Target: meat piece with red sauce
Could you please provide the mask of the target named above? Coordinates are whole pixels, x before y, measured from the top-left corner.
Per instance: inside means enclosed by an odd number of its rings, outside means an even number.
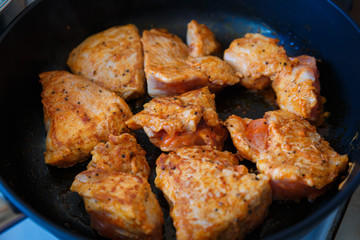
[[[229,47],[224,53],[224,59],[229,65],[233,67],[236,73],[241,80],[240,84],[249,89],[253,89],[260,90],[265,88],[271,84],[271,80],[275,78],[280,71],[291,68],[292,61],[287,57],[285,49],[281,46],[278,45],[279,40],[278,39],[266,37],[260,34],[254,34],[248,33],[242,38],[237,39],[232,42]]]
[[[310,56],[304,55],[291,59],[297,62],[290,72],[285,69],[276,77],[272,83],[273,88],[276,94],[279,107],[283,110],[289,111],[314,122],[320,120],[321,123],[322,101],[320,94],[320,88],[319,75],[316,64],[316,58]]]
[[[267,215],[268,208],[271,202],[271,189],[268,176],[261,174],[257,175],[248,173],[247,167],[238,164],[237,158],[231,152],[223,152],[213,149],[208,146],[198,146],[180,148],[168,154],[161,154],[156,163],[156,175],[155,183],[158,188],[162,190],[170,206],[170,212],[176,231],[176,240],[191,239],[244,239],[246,235],[263,222]]]
[[[341,155],[336,152],[330,147],[329,143],[325,140],[316,132],[316,128],[305,119],[289,112],[279,110],[265,113],[264,118],[255,120],[240,117],[232,115],[227,119],[225,123],[229,131],[234,144],[242,157],[255,162],[259,172],[270,176],[273,193],[273,198],[277,200],[298,200],[304,197],[311,201],[326,191],[328,187],[336,178],[341,173],[345,171],[348,163],[348,159],[347,155]]]
[[[220,46],[219,42],[216,41],[214,33],[206,26],[203,24],[198,23],[196,20],[193,20],[188,23],[187,28],[187,44],[189,48],[189,55],[193,57],[199,57],[206,56],[214,54],[216,55],[218,54],[220,50]]]
[[[200,89],[191,91],[175,97],[161,97],[155,98],[144,105],[144,110],[135,115],[126,122],[127,126],[134,130],[143,128],[152,143],[163,151],[170,151],[183,146],[202,145],[209,145],[218,149],[222,149],[223,144],[227,136],[227,130],[218,116],[215,105],[215,95],[211,94],[207,87]]]

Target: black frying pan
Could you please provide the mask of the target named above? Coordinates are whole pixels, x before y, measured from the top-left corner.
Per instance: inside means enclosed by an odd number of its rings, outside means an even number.
[[[202,1],[166,1],[154,0],[150,1],[84,0],[70,1],[44,0],[32,5],[5,32],[0,39],[0,67],[2,114],[4,133],[0,162],[1,190],[12,203],[28,216],[61,239],[90,238],[101,238],[89,227],[89,220],[84,208],[82,200],[76,193],[72,193],[69,188],[76,174],[86,168],[86,162],[66,170],[44,165],[44,148],[45,132],[40,94],[41,86],[38,81],[38,74],[43,71],[67,69],[65,63],[69,52],[88,36],[113,26],[134,23],[142,30],[154,27],[165,28],[185,39],[186,25],[192,18],[207,25],[213,30],[225,50],[234,38],[242,37],[246,32],[259,32],[266,35],[279,38],[286,49],[289,56],[304,54],[312,55],[321,60],[319,64],[320,78],[322,89],[321,94],[328,99],[324,110],[332,113],[325,124],[318,130],[339,153],[348,153],[351,161],[355,166],[342,190],[337,190],[338,181],[332,189],[312,203],[304,201],[298,203],[288,202],[276,202],[272,204],[269,215],[263,224],[250,235],[248,239],[266,238],[271,239],[297,238],[303,235],[334,209],[348,199],[360,182],[360,149],[357,135],[360,129],[360,63],[357,59],[360,55],[360,30],[349,18],[330,1],[320,0],[316,1],[308,0],[290,1],[286,0]],[[241,87],[231,87],[216,95],[217,107],[222,120],[231,114],[253,118],[263,117],[263,112],[277,108],[270,94],[265,99],[263,95],[249,92]],[[150,166],[154,169],[154,163],[160,151],[148,142],[147,136],[138,130],[137,138],[146,151]],[[175,232],[168,214],[167,204],[159,190],[153,188],[159,199],[165,214],[165,239],[173,239]],[[136,113],[149,98],[129,102]],[[235,151],[229,140],[226,145],[226,150]],[[155,176],[153,171],[150,178],[151,183]]]

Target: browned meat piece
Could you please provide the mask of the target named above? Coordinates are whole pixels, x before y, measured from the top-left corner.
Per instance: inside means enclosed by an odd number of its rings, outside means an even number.
[[[145,90],[145,84],[143,64],[143,52],[139,33],[135,25],[130,24],[123,26],[116,26],[91,36],[86,39],[70,53],[67,63],[73,73],[81,75],[93,81],[103,87],[115,92],[124,99],[136,98],[144,94]]]
[[[134,116],[126,122],[129,128],[134,129],[138,129],[143,128],[152,143],[164,151],[170,151],[183,146],[202,145],[209,145],[218,149],[222,149],[223,143],[227,136],[227,132],[221,121],[218,117],[215,106],[214,95],[209,92],[208,88],[203,88],[198,90],[194,90],[175,97],[161,97],[155,98],[144,105],[144,110]]]
[[[300,116],[313,121],[318,120],[322,111],[322,106],[320,94],[320,87],[319,76],[316,64],[316,59],[310,56],[303,55],[292,59],[299,62],[293,67],[291,72],[287,71],[281,71],[277,78],[273,81],[272,85],[277,97],[277,102],[280,108],[280,109],[292,112]]]
[[[328,142],[322,138],[316,131],[315,127],[311,125],[308,121],[292,113],[279,110],[265,113],[264,118],[255,120],[241,118],[233,115],[226,120],[226,125],[228,128],[233,141],[241,156],[255,162],[259,171],[262,173],[270,176],[274,199],[287,200],[298,200],[304,197],[312,200],[321,194],[325,192],[329,184],[333,182],[338,175],[346,169],[348,161],[348,157],[337,153],[330,147]]]
[[[115,94],[80,76],[74,75],[64,71],[55,71],[40,73],[40,81],[43,87],[41,95],[44,108],[44,119],[47,132],[46,142],[45,163],[59,167],[69,167],[79,162],[87,160],[91,152],[96,145],[102,141],[108,141],[110,134],[117,135],[129,131],[125,124],[125,120],[129,119],[132,115],[131,111],[125,101]]]
[[[292,62],[289,60],[283,47],[278,45],[279,40],[267,37],[260,34],[250,34],[248,33],[242,38],[234,40],[224,54],[224,60],[235,69],[236,73],[241,79],[240,83],[247,88],[260,90],[270,85],[272,79],[276,77],[277,74],[285,68],[286,69],[291,68]]]
[[[161,209],[154,194],[152,192],[149,183],[144,178],[125,173],[115,171],[100,169],[94,169],[85,171],[77,175],[70,189],[77,192],[83,197],[86,210],[91,218],[91,225],[99,234],[112,239],[162,239],[162,233],[163,217]]]
[[[93,156],[92,160],[88,165],[88,170],[78,174],[70,189],[79,193],[84,199],[86,210],[89,213],[92,227],[101,235],[114,239],[162,239],[162,230],[163,218],[161,209],[151,189],[149,184],[146,180],[149,175],[149,166],[146,160],[144,151],[132,135],[126,133],[119,136],[110,135],[109,141],[105,144],[100,142],[92,152]]]
[[[170,96],[184,93],[190,90],[197,89],[208,85],[207,76],[197,70],[190,67],[185,63],[188,56],[188,51],[186,46],[179,37],[169,33],[165,30],[157,29],[152,29],[149,31],[145,30],[142,37],[142,41],[144,49],[145,70],[147,81],[148,93],[151,97],[162,96]]]
[[[189,24],[188,22],[187,31],[187,44],[189,47],[189,55],[193,57],[198,57],[216,54],[220,51],[220,44],[216,41],[215,36],[211,30],[203,24],[199,24],[196,20],[192,20]]]
[[[119,136],[110,135],[109,140],[106,144],[104,143],[100,143],[96,146],[92,152],[91,152],[93,156],[91,161],[88,165],[88,170],[97,169],[101,169],[118,171],[135,175],[142,177],[146,179],[149,177],[150,169],[148,163],[145,157],[146,153],[136,141],[135,137],[126,133]]]
[[[208,78],[208,86],[211,92],[215,92],[220,90],[226,86],[231,86],[236,84],[240,82],[240,78],[236,76],[234,71],[231,66],[224,61],[217,57],[213,56],[206,56],[202,57],[195,57],[197,58],[189,57],[187,63],[191,66],[204,73]]]
[[[238,161],[231,153],[218,151],[207,146],[195,147],[182,148],[168,154],[161,154],[157,161],[155,185],[162,190],[170,206],[170,212],[176,231],[177,240],[188,239],[242,239],[265,219],[271,200],[271,189],[268,176],[262,175],[249,174],[245,166],[237,165]]]

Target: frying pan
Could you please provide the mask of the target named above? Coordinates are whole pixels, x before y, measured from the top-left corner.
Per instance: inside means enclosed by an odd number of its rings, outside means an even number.
[[[130,1],[66,0],[43,0],[31,5],[2,33],[0,48],[1,84],[0,95],[3,108],[2,120],[4,131],[0,163],[0,189],[15,206],[26,215],[61,239],[102,239],[89,225],[89,220],[80,197],[68,189],[76,175],[87,167],[85,162],[68,169],[60,169],[46,165],[44,161],[45,129],[40,94],[42,89],[38,81],[38,74],[44,71],[68,69],[65,64],[69,52],[88,36],[113,26],[134,23],[141,30],[152,28],[165,28],[185,39],[186,25],[192,18],[211,27],[225,50],[233,39],[241,37],[248,32],[259,32],[267,36],[279,38],[290,56],[305,54],[313,55],[319,60],[320,79],[322,88],[321,93],[327,100],[324,110],[330,112],[330,116],[318,130],[324,138],[328,140],[335,150],[342,154],[347,153],[354,167],[349,174],[344,174],[325,195],[320,197],[314,202],[274,202],[264,223],[251,234],[247,239],[296,239],[304,235],[323,218],[348,199],[360,182],[360,142],[358,136],[360,128],[360,63],[357,59],[360,55],[360,30],[348,16],[332,2],[323,0],[314,1],[310,0],[289,1],[285,0],[253,0],[192,1],[188,0],[176,1],[155,0],[147,1],[134,0]],[[262,117],[265,111],[276,109],[272,94],[261,94],[247,91],[240,86],[225,89],[216,96],[217,109],[222,120],[231,114],[253,118]],[[155,175],[155,160],[161,152],[152,145],[142,131],[136,131],[138,141],[146,151],[149,164],[153,170],[149,180],[153,182]],[[175,231],[168,213],[168,206],[160,191],[152,186],[162,206],[165,218],[164,235],[166,239],[175,239]],[[146,97],[128,103],[135,113],[141,110],[142,105],[150,98]],[[235,152],[230,139],[224,149]],[[337,187],[346,175],[348,177],[340,192]],[[251,163],[245,162],[250,168],[254,167]]]

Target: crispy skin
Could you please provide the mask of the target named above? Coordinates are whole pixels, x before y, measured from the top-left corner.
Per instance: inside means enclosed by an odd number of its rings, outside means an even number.
[[[229,117],[225,123],[231,135],[233,141],[241,156],[255,162],[259,171],[262,173],[270,176],[274,199],[287,200],[298,200],[305,197],[311,200],[315,199],[318,195],[322,194],[341,172],[345,171],[348,161],[348,157],[337,153],[330,147],[328,142],[321,137],[316,131],[316,128],[310,124],[307,120],[289,112],[279,110],[265,113],[264,119],[259,120],[243,119],[234,115]],[[255,125],[252,122],[257,121]]]
[[[93,35],[87,38],[70,53],[67,63],[73,73],[83,76],[93,81],[103,87],[115,92],[124,99],[129,99],[138,97],[144,94],[145,90],[145,82],[143,64],[143,52],[139,33],[135,25],[129,24],[130,25],[112,27],[102,32]]]
[[[231,86],[236,84],[240,82],[240,78],[236,76],[234,71],[231,66],[224,61],[217,57],[213,56],[204,56],[202,57],[188,57],[187,63],[191,66],[204,73],[208,78],[208,86],[211,92],[215,92],[220,90],[226,86]]]
[[[217,151],[207,146],[182,148],[168,154],[161,154],[157,161],[155,185],[162,190],[170,206],[170,212],[176,231],[177,240],[186,239],[242,239],[265,219],[271,200],[271,190],[268,177],[264,175],[249,174],[245,166],[236,165],[238,161],[231,153]]]
[[[319,76],[316,64],[316,59],[310,56],[303,55],[293,59],[299,62],[293,68],[291,72],[286,71],[281,71],[277,78],[272,83],[273,88],[276,93],[278,106],[283,110],[289,111],[312,121],[316,121],[319,117],[322,110],[322,107],[320,95],[320,89]]]
[[[229,48],[225,50],[224,56],[224,60],[235,69],[236,73],[241,79],[241,83],[245,88],[261,90],[270,85],[272,79],[281,71],[288,71],[292,62],[289,60],[283,47],[278,45],[279,40],[267,37],[260,34],[252,34],[248,33],[242,38],[234,40],[231,44]]]
[[[214,33],[206,26],[204,24],[200,24],[195,20],[193,20],[188,23],[187,30],[187,44],[189,48],[189,55],[193,57],[198,57],[210,55],[219,53],[220,49],[220,44],[216,41]]]
[[[138,129],[143,128],[152,143],[164,151],[170,151],[183,146],[202,145],[209,145],[221,150],[227,136],[227,132],[221,121],[218,117],[215,106],[214,95],[209,92],[208,88],[203,88],[198,90],[194,90],[175,97],[161,97],[155,98],[144,105],[144,110],[130,118],[126,123],[129,128],[134,129]]]
[[[131,174],[108,170],[100,169],[94,169],[85,171],[77,175],[75,180],[71,186],[71,190],[77,192],[83,197],[86,209],[90,217],[92,226],[97,232],[106,237],[113,239],[162,239],[162,233],[163,215],[155,196],[152,192],[149,184],[145,178],[135,176]]]
[[[146,153],[136,141],[135,137],[129,134],[125,133],[119,136],[110,135],[109,140],[106,144],[104,143],[99,143],[94,149],[91,153],[93,155],[92,159],[89,163],[87,168],[90,170],[95,169],[109,169],[126,173],[128,173],[142,177],[146,179],[149,177],[150,169],[148,163],[145,157]]]
[[[45,163],[59,167],[69,167],[79,162],[87,160],[91,152],[96,145],[102,141],[108,141],[110,134],[117,135],[129,131],[125,124],[125,120],[129,119],[132,115],[131,111],[125,101],[115,94],[80,76],[74,75],[64,71],[54,71],[52,72],[45,72],[40,74],[40,81],[43,87],[41,95],[44,109],[44,117],[45,125],[47,130],[45,159]]]
[[[188,56],[188,52],[187,47],[180,38],[162,29],[151,29],[150,31],[144,30],[142,37],[142,41],[144,49],[145,68],[145,72],[147,80],[148,93],[151,97],[164,96],[170,96],[184,93],[190,90],[196,89],[207,86],[207,76],[193,68],[189,67],[186,63],[186,59]]]

